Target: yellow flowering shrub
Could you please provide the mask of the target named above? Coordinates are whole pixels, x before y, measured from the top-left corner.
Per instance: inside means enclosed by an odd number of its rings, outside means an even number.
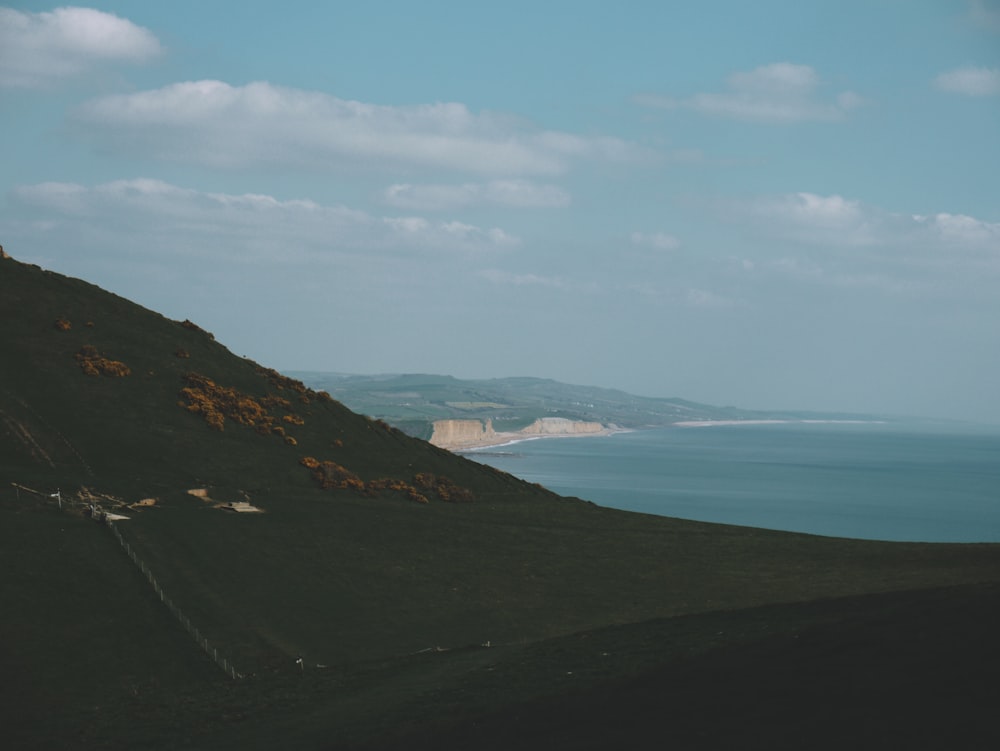
[[[469,489],[459,486],[450,478],[438,476],[430,473],[419,473],[413,477],[415,485],[422,490],[434,492],[440,500],[448,502],[472,502],[475,498],[474,493]]]
[[[223,431],[226,417],[246,426],[254,427],[261,423],[265,423],[269,416],[266,409],[256,400],[232,388],[219,386],[207,377],[197,373],[186,373],[183,378],[189,385],[181,390],[180,394],[186,402],[183,406],[190,412],[203,415],[211,427]]]
[[[414,481],[415,485],[399,479],[391,478],[382,478],[364,481],[356,474],[333,461],[320,461],[310,455],[300,459],[300,463],[311,471],[312,476],[322,489],[349,489],[370,497],[376,496],[383,491],[398,493],[410,500],[419,503],[429,503],[428,494],[433,493],[441,500],[452,502],[470,502],[475,498],[469,489],[460,487],[450,480],[427,473],[421,473],[415,476]]]
[[[75,358],[86,375],[90,376],[123,377],[130,375],[131,369],[123,362],[109,359],[105,357],[92,345],[85,345],[76,353]]]
[[[291,401],[283,397],[269,394],[261,399],[261,403],[268,407],[280,407],[287,410],[292,410],[292,405]]]

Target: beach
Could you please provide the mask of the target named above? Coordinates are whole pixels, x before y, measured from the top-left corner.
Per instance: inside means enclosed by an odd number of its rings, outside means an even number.
[[[525,434],[518,432],[495,433],[487,442],[481,442],[466,446],[445,447],[453,451],[463,453],[476,451],[480,449],[495,448],[542,439],[557,438],[581,438],[603,436],[608,436],[621,433],[633,432],[633,429],[609,427],[599,431],[584,433],[577,433]]]

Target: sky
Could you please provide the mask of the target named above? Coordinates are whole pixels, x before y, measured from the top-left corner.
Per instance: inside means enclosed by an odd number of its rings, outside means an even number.
[[[89,281],[172,318],[195,320],[236,353],[283,371],[447,374],[462,378],[531,376],[750,409],[802,409],[936,417],[1000,423],[1000,0],[900,0],[653,2],[437,2],[170,1],[58,6],[29,2],[0,7],[0,243],[13,257]]]

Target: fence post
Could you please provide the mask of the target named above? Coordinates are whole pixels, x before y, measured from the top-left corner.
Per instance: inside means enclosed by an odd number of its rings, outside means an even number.
[[[108,523],[123,549],[143,574],[161,600],[168,608],[181,625],[193,636],[195,641],[232,680],[242,679],[243,675],[235,670],[235,666],[223,657],[219,657],[217,648],[211,646],[207,638],[192,624],[190,620],[165,594],[164,590],[155,578],[151,569],[141,560],[114,523]]]

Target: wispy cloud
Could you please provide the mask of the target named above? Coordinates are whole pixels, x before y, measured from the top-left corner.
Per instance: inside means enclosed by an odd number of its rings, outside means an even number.
[[[802,257],[785,256],[759,264],[757,270],[760,275],[776,275],[799,284],[809,284],[851,290],[870,290],[877,293],[894,295],[909,294],[927,294],[934,286],[928,279],[916,277],[911,274],[900,274],[897,269],[872,263],[870,259],[866,264],[849,264],[838,258],[828,258],[825,263],[817,259]]]
[[[455,221],[430,221],[422,217],[377,216],[348,207],[322,205],[310,200],[281,200],[269,195],[212,193],[179,187],[159,180],[133,179],[88,186],[71,183],[44,183],[16,188],[10,197],[27,219],[44,222],[48,232],[65,235],[67,248],[77,245],[74,238],[98,235],[114,239],[111,245],[125,250],[131,255],[167,249],[172,256],[189,254],[282,262],[297,258],[388,251],[398,254],[481,251],[518,245],[519,239],[498,228],[486,228]]]
[[[907,244],[932,245],[942,251],[983,250],[994,252],[1000,261],[1000,224],[964,215],[941,212],[929,215],[909,215],[885,210],[873,205],[835,195],[823,196],[806,192],[758,197],[733,204],[736,214],[752,219],[764,231],[776,236],[785,236],[800,242],[844,247]]]
[[[545,287],[561,289],[567,288],[570,284],[565,280],[558,277],[536,275],[532,273],[519,274],[497,269],[485,269],[478,272],[478,276],[493,283],[503,285],[524,286]]]
[[[1000,223],[993,223],[977,219],[971,216],[946,213],[939,213],[931,216],[913,215],[913,220],[921,227],[952,246],[987,249],[996,253],[997,258],[1000,262]]]
[[[477,205],[494,205],[518,208],[563,208],[570,205],[571,198],[568,192],[554,185],[540,184],[525,180],[498,180],[485,183],[439,184],[394,184],[385,190],[384,199],[389,205],[410,210],[425,211],[437,211],[464,208]]]
[[[680,247],[680,242],[675,236],[661,232],[650,233],[634,232],[630,234],[630,239],[633,245],[652,248],[658,250],[674,250]]]
[[[947,92],[979,97],[996,95],[1000,94],[1000,69],[970,66],[956,69],[942,73],[933,79],[933,84],[938,88]]]
[[[504,176],[561,174],[579,160],[631,160],[641,154],[641,149],[618,138],[585,136],[536,128],[508,115],[490,112],[473,113],[464,104],[451,102],[404,106],[391,106],[341,99],[325,93],[277,86],[262,81],[235,87],[217,79],[178,83],[150,91],[104,97],[83,105],[76,114],[75,122],[94,142],[132,148],[157,158],[229,168],[263,164],[303,168],[325,167],[343,162],[440,168],[460,172]]]
[[[954,290],[968,283],[968,288],[982,289],[981,280],[1000,275],[1000,223],[945,212],[928,215],[907,215],[836,195],[822,196],[807,192],[755,198],[729,206],[729,218],[747,223],[764,241],[766,250],[744,262],[744,268],[753,273],[774,273],[799,281],[857,288],[875,288],[894,293]]]
[[[113,62],[142,63],[158,55],[162,52],[159,41],[150,31],[118,16],[89,8],[63,7],[50,12],[32,13],[0,7],[0,87],[34,88],[44,86],[54,81],[75,77],[102,63]]]
[[[738,204],[737,208],[739,212],[755,220],[772,231],[787,234],[799,240],[818,242],[832,241],[849,245],[866,245],[875,241],[872,224],[872,211],[863,209],[860,202],[837,195],[823,196],[807,192],[757,197]]]
[[[671,109],[679,108],[688,109],[704,114],[741,120],[780,124],[838,120],[864,102],[860,96],[850,91],[842,91],[834,97],[820,97],[821,79],[811,66],[780,62],[733,74],[727,80],[729,91],[722,93],[700,93],[688,98],[679,99],[655,94],[647,94],[636,97],[637,102],[646,106]]]
[[[737,303],[733,300],[727,297],[708,290],[696,288],[691,288],[683,295],[683,302],[690,307],[709,309],[727,309],[735,306]]]
[[[440,222],[431,222],[422,217],[386,217],[381,220],[384,225],[390,228],[394,236],[404,245],[412,246],[453,247],[474,248],[486,245],[497,246],[512,246],[520,244],[520,239],[498,228],[484,229],[477,226],[458,221]]]

